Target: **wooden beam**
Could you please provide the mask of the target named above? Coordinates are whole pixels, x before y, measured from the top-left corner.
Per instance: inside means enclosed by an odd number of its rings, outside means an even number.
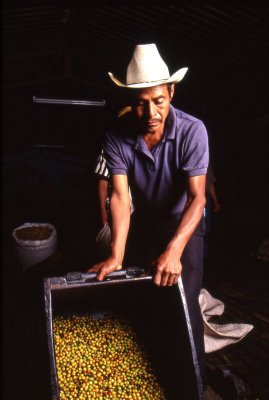
[[[48,83],[50,82],[64,80],[62,79],[66,79],[66,77],[65,75],[61,75],[61,76],[54,77],[43,79],[32,80],[28,82],[22,82],[14,84],[3,86],[3,89],[6,90],[10,90],[17,89],[22,87],[31,86]]]
[[[94,82],[92,82],[88,80],[75,76],[71,76],[70,78],[86,85],[107,91],[108,91],[108,88],[104,85]]]
[[[52,60],[44,70],[43,70],[38,78],[39,79],[41,79],[45,77],[45,76],[50,70],[53,66],[60,58],[64,56],[64,52],[60,52],[62,53],[58,53]]]
[[[6,54],[7,55],[3,55],[4,61],[22,60],[24,59],[40,57],[49,55],[62,53],[62,51],[61,49],[53,48],[49,48],[45,50],[40,50],[32,52],[19,53],[10,55]]]

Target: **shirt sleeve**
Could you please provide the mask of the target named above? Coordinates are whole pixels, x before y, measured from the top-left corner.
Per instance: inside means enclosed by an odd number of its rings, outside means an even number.
[[[120,138],[111,132],[107,132],[103,143],[104,154],[106,158],[108,167],[111,174],[112,175],[127,175],[128,168],[127,166],[124,158],[122,149],[120,145]]]
[[[95,170],[95,173],[98,178],[106,180],[109,180],[110,176],[110,175],[106,159],[104,155],[104,153],[103,148],[97,159]]]
[[[206,175],[208,166],[209,159],[208,138],[207,131],[202,121],[198,120],[191,126],[185,138],[183,146],[183,163],[182,167],[188,176],[193,176]]]

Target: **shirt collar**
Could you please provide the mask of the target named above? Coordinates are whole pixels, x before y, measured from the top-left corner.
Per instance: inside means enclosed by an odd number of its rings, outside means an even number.
[[[171,104],[170,107],[166,122],[165,127],[164,136],[164,140],[169,139],[175,139],[176,127],[176,114],[175,109]]]

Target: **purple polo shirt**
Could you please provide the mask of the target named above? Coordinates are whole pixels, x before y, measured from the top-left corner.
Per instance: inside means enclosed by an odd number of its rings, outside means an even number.
[[[127,116],[106,134],[103,146],[109,169],[112,175],[127,175],[136,212],[148,215],[157,215],[167,216],[182,213],[187,200],[186,181],[187,177],[207,174],[208,158],[208,139],[206,129],[202,121],[179,110],[170,105],[169,113],[165,125],[163,139],[150,151],[141,135],[136,135],[133,131],[132,117]]]

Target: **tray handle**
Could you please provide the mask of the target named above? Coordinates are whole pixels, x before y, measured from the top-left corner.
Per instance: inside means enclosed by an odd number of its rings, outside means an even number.
[[[133,278],[141,276],[145,274],[145,270],[143,268],[139,267],[130,267],[125,269],[111,272],[110,274],[106,275],[105,280],[116,279],[124,279]],[[79,272],[73,271],[75,272],[69,272],[66,276],[66,282],[72,284],[70,283],[81,282],[89,282],[95,280],[97,276],[96,272],[85,273]]]

